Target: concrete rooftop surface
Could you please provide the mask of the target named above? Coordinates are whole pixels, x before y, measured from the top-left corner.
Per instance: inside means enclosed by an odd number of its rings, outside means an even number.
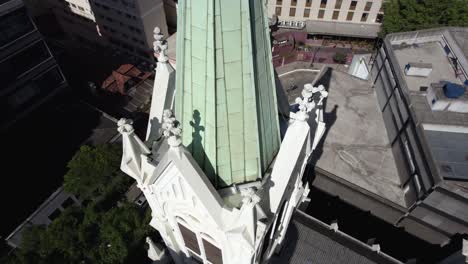
[[[284,245],[279,255],[274,255],[270,262],[274,264],[286,263],[297,264],[316,263],[339,264],[343,263],[354,264],[370,264],[374,263],[385,264],[391,264],[402,263],[381,252],[378,253],[372,250],[370,246],[355,239],[340,231],[333,231],[330,226],[298,210],[294,213],[293,218],[286,234]]]
[[[412,91],[419,91],[421,86],[430,87],[430,83],[438,83],[441,81],[449,81],[455,83],[461,84],[461,81],[455,77],[455,72],[449,61],[449,60],[439,41],[416,44],[407,46],[394,45],[392,48],[398,61],[400,69],[404,73],[405,64],[412,63],[428,63],[432,64],[432,73],[427,77],[407,76],[404,74],[403,75],[407,83],[408,88]]]
[[[405,193],[400,187],[401,183],[397,170],[394,157],[388,142],[388,138],[381,113],[378,108],[378,102],[373,90],[368,82],[352,77],[346,73],[329,68],[325,68],[326,72],[321,74],[297,71],[280,77],[283,87],[286,91],[297,79],[297,84],[310,83],[314,82],[314,78],[318,78],[314,85],[323,84],[329,93],[325,106],[324,118],[327,128],[324,136],[323,149],[318,148],[316,152],[318,156],[316,167],[337,176],[341,179],[391,201],[406,208]],[[302,90],[303,85],[295,90]],[[292,91],[295,95],[297,91]]]

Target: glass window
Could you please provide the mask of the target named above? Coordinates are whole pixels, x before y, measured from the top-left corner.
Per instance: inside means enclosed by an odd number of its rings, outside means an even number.
[[[296,13],[296,8],[290,8],[289,15],[290,17],[294,17]]]
[[[403,143],[399,140],[398,140],[391,146],[393,155],[395,160],[395,163],[400,180],[401,183],[404,183],[410,179],[411,175],[407,158],[406,157],[404,148]]]
[[[61,211],[58,209],[56,209],[47,217],[52,221],[58,217],[59,215],[60,217]]]
[[[310,16],[310,9],[306,9],[308,8],[304,9],[304,17],[307,18]]]
[[[346,20],[349,21],[351,21],[353,18],[354,12],[348,12]]]
[[[322,8],[326,8],[327,2],[327,0],[321,0],[320,8],[321,7]]]
[[[391,107],[392,114],[396,123],[395,125],[396,125],[397,130],[400,130],[404,124],[402,119],[400,116],[398,106],[397,104],[395,95],[393,94],[390,98],[387,107],[387,109],[390,105]]]
[[[217,247],[211,243],[204,239],[202,239],[203,244],[205,252],[206,258],[208,261],[214,264],[222,264],[222,251]]]
[[[387,105],[383,112],[383,117],[385,125],[387,132],[388,137],[390,142],[393,142],[396,137],[398,133],[398,128],[397,128],[394,120],[394,116],[392,110],[392,106],[389,104],[387,104]]]
[[[357,1],[351,1],[350,7],[349,10],[355,10],[357,5]]]
[[[383,19],[383,14],[377,14],[376,19],[376,21],[374,22],[378,23],[382,23]]]
[[[319,19],[323,19],[325,11],[326,10],[321,9],[320,11],[319,9],[318,17]]]
[[[282,5],[283,4],[282,0],[277,0],[276,3],[278,5]]]
[[[342,0],[336,0],[335,5],[335,9],[340,9],[342,5]]]
[[[180,231],[184,241],[185,246],[190,250],[195,253],[199,255],[201,254],[200,249],[197,238],[196,234],[184,226],[185,225],[178,224]]]
[[[10,110],[14,111],[19,109],[26,103],[30,104],[35,100],[44,96],[46,96],[51,91],[57,88],[64,80],[60,72],[57,67],[56,67],[41,75],[33,79],[25,85],[17,89],[14,94],[8,97],[7,102]]]
[[[3,79],[2,80],[7,86],[16,80],[17,77],[39,64],[47,59],[51,57],[49,52],[43,41],[40,41],[20,51],[4,61],[0,63],[0,72]]]
[[[413,161],[416,167],[421,178],[420,184],[425,191],[431,187],[433,183],[432,176],[429,169],[427,162],[419,148],[420,144],[419,137],[414,127],[414,123],[413,125],[411,121],[406,128],[406,130],[410,146],[413,151]]]
[[[368,17],[368,13],[363,13],[361,18],[361,22],[366,22]]]
[[[277,16],[281,16],[282,8],[283,7],[276,7],[276,8],[275,12]]]
[[[364,11],[370,11],[370,10],[372,6],[372,2],[367,1],[365,6]]]
[[[291,0],[291,6],[296,6],[297,4],[297,0]]]
[[[312,0],[306,0],[306,2],[305,6],[307,7],[311,7]]]
[[[34,26],[28,16],[27,12],[25,8],[20,8],[1,17],[0,30],[0,47],[5,45],[32,31],[34,30]]]
[[[36,84],[40,88],[41,92],[41,93],[48,92],[56,88],[62,83],[64,82],[64,79],[60,71],[57,67],[55,67],[44,74],[35,80]]]
[[[397,88],[395,91],[395,95],[399,109],[403,119],[403,122],[407,122],[406,121],[409,117],[406,106],[401,97],[400,90]]]
[[[29,83],[17,89],[16,89],[14,93],[10,96],[7,99],[10,109],[17,110],[27,102],[32,99],[37,95],[40,93],[39,88],[33,83]]]
[[[332,18],[333,20],[337,20],[339,16],[339,11],[334,11],[333,14]]]

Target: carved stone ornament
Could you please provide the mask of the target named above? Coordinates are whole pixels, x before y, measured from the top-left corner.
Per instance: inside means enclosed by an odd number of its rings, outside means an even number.
[[[131,119],[121,118],[118,122],[118,131],[122,134],[127,133],[125,134],[129,134],[133,132],[134,130],[133,126],[133,122]]]
[[[173,147],[177,147],[181,145],[182,142],[180,137],[182,130],[179,123],[174,116],[172,111],[167,109],[163,111],[163,120],[162,127],[163,133],[162,133],[164,137],[168,138],[168,144]]]
[[[168,48],[168,45],[166,40],[164,40],[164,36],[161,32],[160,28],[156,26],[153,32],[155,41],[153,43],[154,52],[158,54],[159,54],[158,59],[159,62],[166,62],[168,61],[168,57],[166,53]]]

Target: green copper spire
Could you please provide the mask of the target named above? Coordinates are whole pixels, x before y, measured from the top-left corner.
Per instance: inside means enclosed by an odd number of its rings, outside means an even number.
[[[221,187],[255,180],[261,177],[279,150],[280,142],[277,104],[270,45],[268,22],[265,11],[265,0],[184,0],[179,2],[178,12],[176,114],[183,130],[182,140],[200,166],[216,187]]]

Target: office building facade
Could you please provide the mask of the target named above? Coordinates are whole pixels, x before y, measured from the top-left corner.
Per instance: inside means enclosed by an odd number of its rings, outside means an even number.
[[[152,62],[154,58],[152,50],[153,30],[156,26],[161,28],[162,32],[167,33],[167,25],[166,21],[164,1],[162,0],[153,1],[149,0],[128,1],[120,0],[98,0],[94,1],[80,0],[52,0],[49,2],[58,21],[66,33],[80,46],[84,45],[88,46],[92,49],[99,47],[107,48],[111,47],[116,54],[133,59],[133,63],[140,61],[145,61]]]
[[[8,1],[2,0],[0,3],[0,76],[2,76],[2,86],[0,93],[2,112],[1,123],[3,128],[11,124],[16,120],[25,115],[67,86],[66,81],[62,73],[44,40],[31,19],[26,8],[21,0],[14,0]]]
[[[304,30],[311,33],[350,36],[367,38],[376,37],[381,23],[383,19],[383,13],[382,0],[268,0],[268,13],[269,17],[276,15],[280,21],[287,24],[282,26],[291,25],[292,28],[296,27],[294,22],[300,22]]]

